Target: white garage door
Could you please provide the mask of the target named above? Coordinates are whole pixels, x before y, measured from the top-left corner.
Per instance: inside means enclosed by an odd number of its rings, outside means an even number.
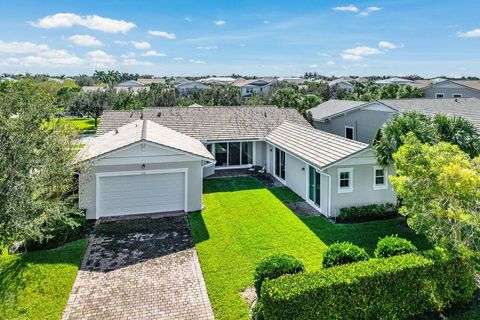
[[[144,174],[112,176],[103,176],[99,177],[99,186],[97,201],[97,214],[99,217],[135,214],[164,212],[181,210],[185,209],[185,172],[175,172],[173,173],[166,173]]]

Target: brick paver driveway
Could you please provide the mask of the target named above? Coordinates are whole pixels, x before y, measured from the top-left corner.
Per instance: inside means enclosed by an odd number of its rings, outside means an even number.
[[[63,319],[214,319],[197,256],[185,216],[152,219],[126,220],[100,223],[92,237],[63,315]]]

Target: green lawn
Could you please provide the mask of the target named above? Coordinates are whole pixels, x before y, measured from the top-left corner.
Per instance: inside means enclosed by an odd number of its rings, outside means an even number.
[[[65,118],[71,123],[81,132],[88,130],[89,133],[94,133],[95,127],[95,119],[93,118],[86,118],[88,119],[82,118]]]
[[[86,244],[86,240],[79,240],[55,249],[31,252],[19,255],[0,256],[0,319],[60,319],[78,270]]]
[[[205,181],[203,199],[205,207],[204,211],[190,215],[189,219],[211,302],[217,319],[248,319],[248,304],[242,300],[241,292],[253,284],[253,273],[256,266],[261,259],[271,254],[283,252],[294,256],[301,260],[309,271],[321,269],[322,253],[330,243],[337,241],[352,241],[366,248],[368,252],[372,253],[378,238],[385,235],[396,234],[412,239],[419,247],[424,248],[426,245],[422,238],[404,230],[399,220],[388,220],[351,225],[336,225],[322,217],[307,217],[300,219],[289,210],[281,201],[292,201],[296,199],[287,188],[273,188],[269,190],[253,178],[244,178],[214,179]]]

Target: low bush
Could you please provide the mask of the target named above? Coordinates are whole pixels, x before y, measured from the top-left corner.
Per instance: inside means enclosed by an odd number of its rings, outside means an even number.
[[[338,242],[340,243],[335,243],[328,247],[328,248],[324,254],[322,264],[324,268],[327,268],[335,266],[361,261],[368,260],[369,257],[365,250],[351,243],[347,242]]]
[[[263,306],[261,302],[257,301],[257,302],[254,306],[251,311],[251,319],[254,320],[264,320],[263,311]]]
[[[385,219],[394,217],[398,215],[398,208],[395,204],[389,203],[384,204],[376,204],[344,208],[340,208],[340,213],[336,220],[339,222],[360,222]]]
[[[382,258],[405,254],[410,253],[418,251],[417,250],[416,246],[412,244],[409,240],[397,237],[398,236],[387,236],[380,240],[377,245],[375,252],[374,251],[375,257]]]
[[[470,301],[476,289],[473,268],[467,257],[451,256],[444,251],[432,250],[419,254],[413,253],[387,258],[375,258],[365,261],[322,270],[318,272],[287,275],[265,282],[262,288],[261,302],[263,307],[263,314],[266,319],[405,319],[429,312],[442,310],[457,303],[466,303]]]
[[[272,279],[277,278],[282,275],[288,274],[292,274],[304,271],[304,265],[298,260],[294,257],[286,254],[277,254],[267,257],[261,261],[259,265],[256,267],[254,275],[254,286],[258,297],[260,297],[260,293],[263,282],[268,279]]]

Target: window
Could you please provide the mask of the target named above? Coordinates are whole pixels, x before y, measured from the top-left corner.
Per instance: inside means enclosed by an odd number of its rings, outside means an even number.
[[[240,142],[230,142],[229,144],[228,142],[229,149],[228,147],[229,152],[229,156],[228,157],[229,161],[228,165],[231,166],[235,166],[240,165]]]
[[[349,126],[345,126],[345,138],[349,139],[354,140],[355,136],[354,138],[354,127]]]
[[[319,207],[321,207],[321,176],[319,172],[317,172],[315,168],[311,166],[309,166],[309,199],[313,202]]]
[[[237,166],[242,165],[244,166],[253,164],[253,148],[254,144],[250,141],[251,142],[229,142],[209,144],[206,145],[207,148],[214,156],[216,160],[216,166],[218,167]],[[211,152],[213,148],[215,152]]]
[[[285,180],[285,152],[277,148],[275,148],[275,175],[279,178],[283,180]]]
[[[242,142],[241,151],[242,149],[242,156],[241,161],[242,165],[253,164],[253,143],[251,142]]]
[[[451,95],[453,96],[451,97],[456,98],[462,98],[462,94],[455,93]]]
[[[374,190],[382,190],[387,189],[387,174],[386,169],[378,166],[374,166]]]
[[[437,98],[444,98],[444,94],[442,93],[436,93],[435,96]]]
[[[228,143],[215,143],[215,152],[216,166],[227,166],[228,164],[227,152],[228,148]]]
[[[343,169],[338,169],[338,193],[343,193],[352,192],[353,190],[353,168],[341,168]]]

